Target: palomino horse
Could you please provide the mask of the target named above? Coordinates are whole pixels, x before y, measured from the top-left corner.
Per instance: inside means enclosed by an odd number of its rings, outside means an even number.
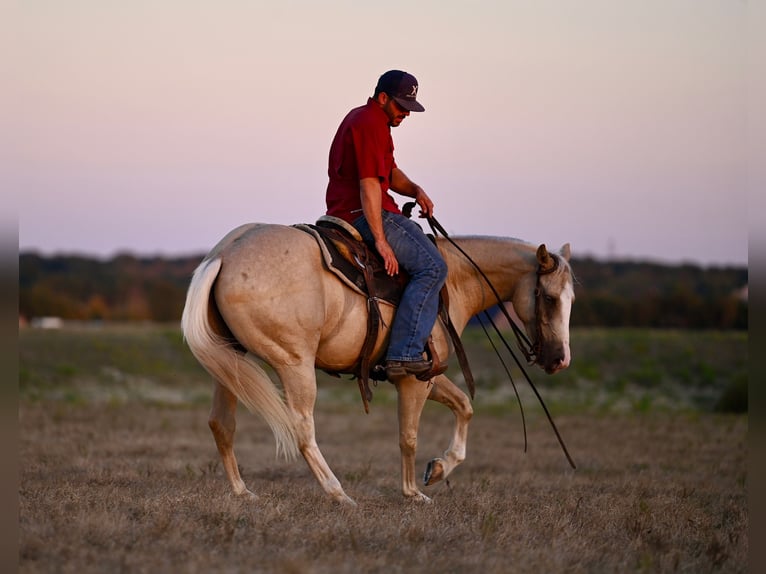
[[[275,435],[278,453],[291,457],[300,452],[323,489],[336,501],[354,504],[326,462],[316,443],[313,412],[317,395],[316,368],[334,372],[350,372],[358,358],[366,335],[367,299],[347,286],[326,268],[314,237],[294,227],[266,224],[246,224],[230,232],[210,252],[195,271],[187,295],[182,321],[183,334],[192,352],[216,381],[209,423],[227,475],[236,494],[254,497],[241,478],[233,448],[237,399],[264,418]],[[569,318],[574,296],[568,244],[556,255],[518,240],[487,237],[462,237],[454,240],[479,265],[503,301],[511,301],[536,352],[536,361],[549,375],[567,367],[570,361]],[[419,420],[427,398],[448,406],[457,418],[451,442],[442,457],[430,461],[425,479],[427,486],[447,477],[465,458],[468,424],[473,412],[468,396],[445,376],[441,374],[427,383],[410,376],[397,382],[402,489],[404,496],[429,501],[416,485],[415,458]],[[449,314],[459,334],[471,317],[498,302],[485,280],[456,248],[440,238],[437,243],[448,265]],[[446,329],[439,319],[432,332],[438,357],[447,357],[451,349]],[[378,359],[386,348],[388,332],[383,326],[373,353]],[[282,387],[281,391],[254,358],[258,358],[273,368]],[[390,325],[394,309],[381,304],[382,324]]]

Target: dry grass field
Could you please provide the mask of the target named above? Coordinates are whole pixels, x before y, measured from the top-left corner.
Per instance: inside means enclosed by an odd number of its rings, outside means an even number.
[[[748,572],[747,416],[689,408],[686,398],[674,409],[667,398],[652,404],[631,384],[612,385],[609,397],[582,398],[591,385],[587,380],[571,398],[578,408],[568,408],[560,382],[540,385],[579,469],[571,471],[541,411],[525,399],[530,447],[524,454],[520,413],[510,400],[477,400],[466,462],[444,483],[425,489],[433,504],[412,503],[400,496],[395,395],[389,384],[378,386],[369,416],[364,414],[353,380],[322,382],[317,414],[318,442],[358,509],[343,508],[328,500],[302,461],[276,460],[273,440],[263,421],[240,410],[236,448],[245,482],[260,497],[253,503],[232,497],[206,424],[209,384],[184,353],[176,332],[131,330],[102,332],[20,332],[19,483],[19,572],[275,572],[296,573],[351,572]],[[435,403],[426,408],[420,432],[418,471],[446,448],[451,432],[452,414]],[[730,344],[715,343],[734,363],[742,359],[738,336]],[[667,396],[679,396],[664,379],[640,388]],[[586,365],[594,360],[584,347],[573,349]],[[716,385],[717,366],[709,364],[706,371]],[[638,397],[626,402],[613,395]],[[479,395],[491,394],[479,384]]]

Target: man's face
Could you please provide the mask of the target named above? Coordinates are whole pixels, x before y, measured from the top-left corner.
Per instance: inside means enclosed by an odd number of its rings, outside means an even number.
[[[386,95],[386,102],[384,103],[382,108],[389,118],[389,126],[396,127],[400,125],[404,118],[408,117],[411,113],[409,111],[403,108],[392,98]]]

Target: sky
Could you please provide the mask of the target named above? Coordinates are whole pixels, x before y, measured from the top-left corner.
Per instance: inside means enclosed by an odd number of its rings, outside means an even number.
[[[452,235],[482,234],[516,237],[557,249],[568,241],[575,256],[708,265],[748,264],[748,2],[740,0],[506,0],[389,2],[232,0],[31,0],[7,3],[0,11],[0,56],[6,79],[0,117],[0,184],[16,212],[19,250],[109,257],[119,253],[176,256],[205,253],[234,226],[253,221],[287,224],[311,222],[324,213],[328,147],[343,116],[370,96],[380,73],[401,68],[417,76],[425,113],[413,114],[392,131],[398,165],[432,197],[437,218]]]

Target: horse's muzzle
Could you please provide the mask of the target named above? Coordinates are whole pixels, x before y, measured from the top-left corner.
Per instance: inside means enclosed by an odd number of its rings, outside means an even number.
[[[569,367],[571,359],[571,353],[568,345],[563,345],[549,354],[545,354],[542,358],[541,365],[547,374],[554,374]]]

